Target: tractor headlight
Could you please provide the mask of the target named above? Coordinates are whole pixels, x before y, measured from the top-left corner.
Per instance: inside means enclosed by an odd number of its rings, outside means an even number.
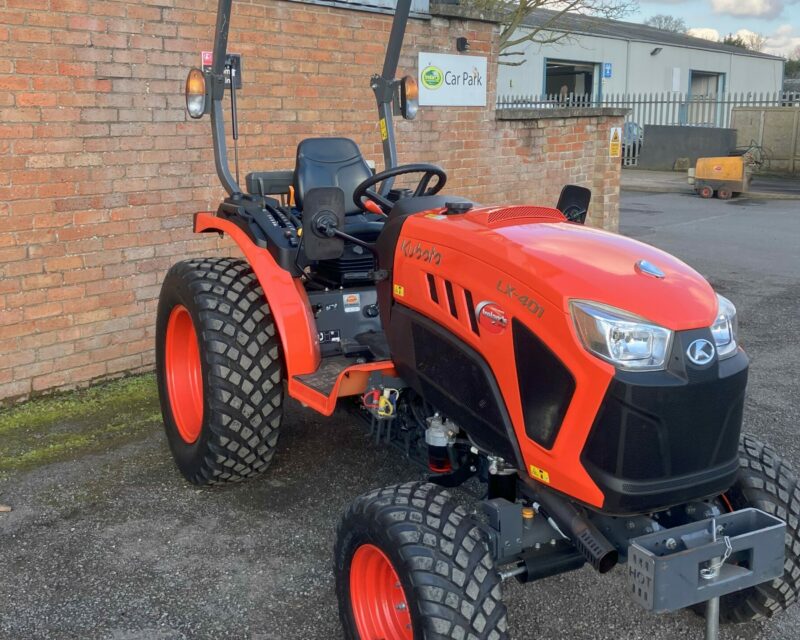
[[[731,356],[735,354],[737,350],[737,341],[738,325],[736,308],[730,300],[718,294],[718,309],[717,316],[714,323],[710,328],[714,339],[719,358],[723,358]]]
[[[673,331],[647,322],[641,318],[621,310],[596,303],[575,301],[570,304],[573,321],[585,349],[623,370],[648,371],[664,369],[671,342]]]
[[[206,84],[204,72],[197,68],[192,68],[187,77],[185,90],[187,111],[192,118],[197,119],[202,117],[206,112]]]

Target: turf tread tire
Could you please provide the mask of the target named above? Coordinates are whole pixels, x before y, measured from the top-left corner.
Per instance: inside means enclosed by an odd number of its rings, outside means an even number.
[[[336,585],[340,614],[346,637],[354,640],[358,638],[350,603],[349,580],[349,563],[355,551],[361,543],[373,543],[389,556],[404,587],[412,617],[416,640],[505,640],[509,639],[506,607],[502,599],[500,576],[496,570],[483,534],[472,522],[463,508],[454,503],[446,491],[432,483],[413,482],[370,491],[353,501],[339,522],[334,553]]]
[[[797,601],[800,594],[800,488],[797,475],[776,451],[750,435],[742,434],[739,445],[740,467],[736,483],[725,493],[734,509],[755,507],[784,520],[787,524],[785,541],[786,552],[783,576],[772,581],[722,597],[720,601],[720,620],[724,623],[741,623],[769,619]],[[699,608],[699,612],[704,612],[704,606]]]
[[[192,484],[203,485],[231,483],[255,477],[265,471],[273,458],[282,420],[284,369],[279,337],[262,288],[247,261],[231,258],[197,258],[176,263],[168,272],[162,286],[157,319],[157,366],[162,412],[171,449],[181,472]],[[201,435],[194,444],[188,445],[180,438],[172,418],[163,371],[164,332],[169,314],[175,304],[183,304],[192,316],[200,348],[203,378],[204,415]]]

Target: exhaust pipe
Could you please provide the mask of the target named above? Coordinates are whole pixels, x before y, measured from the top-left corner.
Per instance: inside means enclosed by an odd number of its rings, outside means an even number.
[[[571,540],[578,551],[582,554],[595,570],[602,574],[612,569],[618,562],[619,555],[617,550],[599,530],[573,505],[551,491],[535,490],[536,499],[558,526]]]

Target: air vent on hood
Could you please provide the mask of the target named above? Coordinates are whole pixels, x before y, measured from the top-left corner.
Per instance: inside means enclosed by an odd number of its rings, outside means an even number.
[[[566,220],[563,214],[555,208],[535,206],[520,205],[514,206],[478,210],[466,215],[467,219],[489,226],[504,226],[510,224],[525,224],[539,222],[562,222]]]

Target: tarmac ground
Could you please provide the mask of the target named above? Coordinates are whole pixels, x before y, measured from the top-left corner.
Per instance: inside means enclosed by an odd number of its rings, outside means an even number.
[[[201,490],[184,483],[171,462],[161,425],[152,374],[61,397],[44,399],[0,413],[0,502],[14,509],[0,515],[0,638],[11,640],[61,639],[168,640],[184,639],[327,640],[341,638],[331,572],[333,533],[338,516],[353,497],[371,488],[420,478],[419,472],[391,451],[368,443],[363,428],[344,415],[325,420],[291,402],[272,468],[257,481],[221,489]],[[744,428],[770,443],[800,470],[800,376],[796,375],[800,354],[800,253],[800,216],[795,202],[769,200],[702,201],[687,194],[627,193],[622,193],[622,232],[671,252],[693,265],[738,306],[741,341],[753,359]],[[638,609],[625,594],[624,567],[602,576],[587,568],[522,587],[512,579],[503,585],[513,637],[522,640],[545,638],[579,640],[668,640],[703,637],[704,621],[687,611],[655,616]],[[722,628],[721,640],[796,640],[800,635],[800,604],[770,622]]]
[[[623,169],[621,183],[623,190],[640,192],[693,194],[693,186],[689,184],[687,172],[683,171],[656,171],[629,168]],[[800,199],[800,176],[766,175],[755,175],[752,180],[749,192],[735,197],[735,199]]]

